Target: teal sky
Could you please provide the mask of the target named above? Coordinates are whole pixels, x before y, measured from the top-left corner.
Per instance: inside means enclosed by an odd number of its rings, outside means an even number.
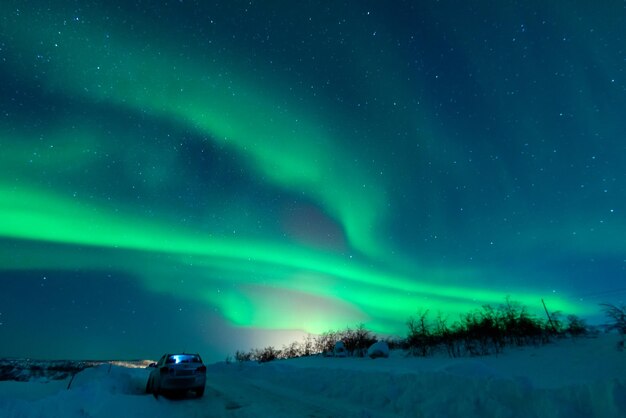
[[[626,295],[626,124],[626,9],[623,2],[608,1],[599,6],[584,2],[486,2],[460,5],[453,1],[153,2],[127,1],[6,1],[0,5],[0,300],[0,356],[99,358],[158,357],[162,352],[187,349],[217,360],[238,349],[286,342],[298,336],[362,323],[378,333],[403,335],[407,318],[422,309],[448,314],[453,321],[459,313],[504,301],[507,295],[540,314],[542,297],[552,310],[596,320],[601,302],[622,304]]]

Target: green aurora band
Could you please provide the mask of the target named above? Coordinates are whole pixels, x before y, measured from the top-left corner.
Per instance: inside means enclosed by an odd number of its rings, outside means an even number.
[[[181,122],[238,151],[261,175],[280,187],[302,190],[341,222],[351,243],[362,252],[381,255],[382,251],[370,231],[375,230],[379,217],[384,216],[385,204],[384,192],[377,179],[351,165],[341,164],[349,158],[348,153],[334,146],[333,134],[323,127],[325,123],[311,118],[314,109],[301,109],[293,100],[273,94],[263,94],[262,84],[252,84],[231,74],[226,80],[222,75],[224,68],[209,61],[193,62],[178,58],[176,52],[168,50],[166,42],[159,42],[159,47],[139,43],[121,30],[115,30],[116,36],[99,43],[86,43],[113,28],[95,28],[93,23],[86,27],[74,21],[71,36],[64,35],[58,28],[60,21],[52,19],[25,33],[22,27],[8,28],[22,48],[36,53],[39,48],[54,56],[55,65],[46,70],[48,88],[54,91],[62,86],[74,95],[85,96],[89,101],[105,102]],[[123,66],[103,64],[105,56],[107,61],[123,62]]]
[[[120,128],[109,135],[91,125],[89,115],[76,115],[52,122],[42,128],[51,147],[37,146],[40,132],[0,124],[2,151],[0,158],[0,238],[17,243],[48,242],[53,249],[18,255],[0,254],[3,268],[17,270],[73,267],[131,272],[150,290],[202,301],[236,326],[318,332],[363,322],[377,332],[403,333],[405,319],[423,308],[455,315],[488,304],[502,304],[506,296],[535,308],[544,297],[551,309],[579,315],[593,312],[596,307],[551,294],[549,285],[524,285],[523,274],[490,267],[466,267],[458,263],[428,263],[420,256],[397,255],[384,231],[390,215],[394,168],[387,173],[354,162],[357,156],[368,159],[374,152],[353,149],[340,140],[354,134],[349,123],[335,122],[334,109],[319,111],[319,101],[298,99],[306,88],[296,86],[261,65],[257,75],[236,52],[199,54],[192,59],[179,53],[183,39],[170,39],[156,28],[144,27],[140,37],[114,18],[105,24],[96,11],[84,10],[79,20],[71,20],[72,10],[69,6],[41,14],[25,7],[16,18],[0,20],[3,37],[12,43],[5,48],[16,57],[18,51],[32,57],[5,63],[17,74],[36,83],[38,89],[53,97],[70,97],[77,102],[145,117],[190,133],[191,141],[203,142],[233,153],[247,175],[279,193],[296,196],[311,205],[341,231],[349,249],[340,253],[277,237],[227,236],[213,220],[206,226],[171,222],[172,215],[156,209],[150,218],[130,203],[87,197],[90,185],[83,186],[76,196],[60,187],[65,179],[78,177],[104,155],[115,155],[128,162],[140,154],[151,154]],[[409,115],[388,123],[407,124],[412,132],[419,130],[424,149],[440,144],[450,152],[432,157],[435,164],[458,158],[446,129],[420,124],[428,115]],[[597,239],[588,239],[590,232],[562,246],[579,255],[601,251],[622,254],[620,225]],[[147,182],[168,181],[181,184],[186,181],[166,152],[160,151]],[[536,244],[535,236],[541,236],[541,243],[556,241],[573,224],[591,226],[572,217],[550,231],[539,228],[516,241],[530,247]],[[410,101],[401,84],[389,82],[376,89],[397,92],[398,102]],[[410,191],[423,196],[419,204],[437,206],[427,198],[437,186]],[[513,189],[514,180],[500,162],[504,189]],[[161,136],[168,149],[178,147],[181,139]],[[234,210],[232,223],[245,222],[242,210]],[[115,146],[106,141],[117,135],[128,143]],[[523,129],[533,136],[541,136],[530,123]],[[85,249],[107,251],[106,260]],[[451,168],[453,178],[463,178],[463,170]],[[0,6],[5,11],[18,9],[17,3]],[[445,214],[439,214],[434,224],[445,224]],[[397,63],[391,58],[383,65],[394,69]],[[515,285],[492,286],[493,279]]]
[[[148,261],[137,270],[136,262],[123,266],[108,266],[134,270],[145,279],[146,285],[157,290],[169,292],[176,288],[176,281],[181,277],[191,277],[194,285],[185,287],[194,290],[184,296],[204,299],[219,307],[223,314],[236,325],[272,328],[301,329],[311,311],[300,308],[300,315],[294,315],[289,291],[316,295],[327,302],[337,300],[355,307],[349,314],[328,316],[325,320],[311,319],[316,324],[305,327],[308,332],[322,332],[331,325],[337,327],[361,320],[381,332],[399,332],[397,318],[405,318],[415,313],[417,300],[420,306],[450,313],[462,313],[477,305],[501,303],[507,297],[505,293],[482,289],[430,284],[406,277],[361,266],[351,261],[297,247],[241,240],[200,237],[190,232],[172,231],[165,225],[154,225],[140,219],[121,219],[102,210],[38,191],[23,189],[17,191],[3,185],[0,189],[0,234],[4,237],[139,251],[162,255],[176,256],[177,267],[163,269],[170,263],[161,261],[151,267]],[[514,299],[525,304],[536,304],[541,295],[516,291]],[[578,311],[580,307],[555,298],[550,301],[552,308],[568,312]],[[463,272],[423,271],[425,277],[443,279]],[[230,288],[234,284],[243,286],[234,291],[214,292],[215,287]],[[269,288],[286,291],[281,297],[262,291]],[[197,264],[211,274],[204,274],[188,264]],[[265,277],[261,285],[249,277]],[[9,266],[9,258],[2,263]]]

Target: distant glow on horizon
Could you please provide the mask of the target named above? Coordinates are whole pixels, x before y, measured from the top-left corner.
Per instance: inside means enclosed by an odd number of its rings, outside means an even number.
[[[626,108],[624,61],[614,51],[626,38],[625,13],[577,6],[565,11],[543,4],[528,14],[525,6],[500,5],[468,11],[466,5],[427,4],[417,10],[403,3],[394,10],[358,2],[338,2],[325,9],[309,4],[276,9],[259,3],[244,12],[236,1],[222,6],[180,3],[146,7],[127,1],[48,2],[7,0],[0,7],[0,141],[0,281],[13,285],[4,303],[38,291],[42,315],[58,313],[58,333],[91,346],[107,346],[115,327],[100,316],[99,300],[115,300],[114,322],[141,327],[172,323],[186,339],[218,328],[225,336],[218,351],[244,331],[274,341],[277,333],[320,332],[361,323],[378,333],[403,335],[408,317],[426,309],[456,320],[461,313],[504,302],[507,296],[543,316],[542,298],[552,311],[587,316],[598,315],[598,302],[624,301],[626,209],[626,148],[623,115]],[[0,333],[16,333],[21,320],[12,307],[4,310]],[[169,307],[167,313],[154,308],[154,300]],[[133,346],[125,328],[121,342]],[[79,326],[64,314],[85,320]],[[84,299],[94,285],[100,292]]]

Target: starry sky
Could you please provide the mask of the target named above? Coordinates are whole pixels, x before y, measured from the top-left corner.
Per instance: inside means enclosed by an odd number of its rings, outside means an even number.
[[[507,295],[540,315],[542,297],[551,310],[592,319],[600,315],[599,302],[624,303],[626,292],[626,10],[624,1],[585,2],[331,1],[71,1],[2,0],[0,10],[0,355],[48,358],[157,358],[165,351],[194,350],[215,361],[238,349],[286,343],[299,336],[362,323],[377,333],[404,335],[406,318],[426,309],[457,319],[459,313],[504,302]]]

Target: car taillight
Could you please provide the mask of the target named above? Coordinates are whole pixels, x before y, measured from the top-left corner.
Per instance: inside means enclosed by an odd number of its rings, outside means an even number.
[[[202,365],[204,366],[201,366],[196,369],[196,373],[206,373],[206,366]]]

